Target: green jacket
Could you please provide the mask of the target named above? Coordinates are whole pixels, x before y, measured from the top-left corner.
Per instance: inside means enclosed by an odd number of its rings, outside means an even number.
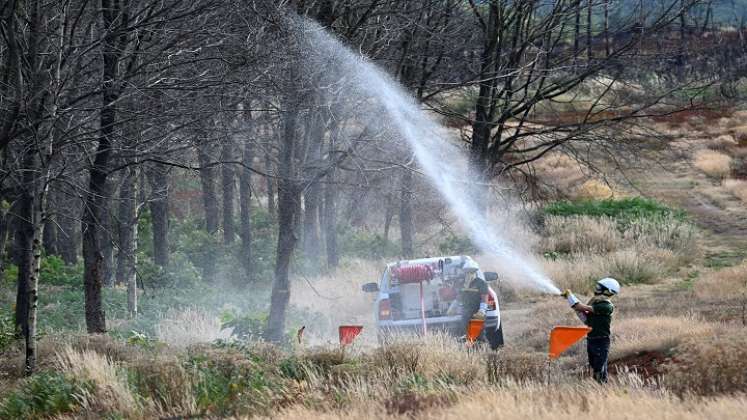
[[[592,328],[587,337],[593,338],[598,337],[610,337],[611,333],[611,324],[614,307],[610,300],[605,296],[599,295],[593,297],[587,304],[592,307],[593,313],[587,314],[586,323],[587,326]]]

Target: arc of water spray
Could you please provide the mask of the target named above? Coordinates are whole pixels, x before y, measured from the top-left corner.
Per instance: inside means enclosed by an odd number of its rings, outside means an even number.
[[[560,294],[559,290],[537,266],[534,260],[500,235],[496,228],[474,202],[479,192],[475,190],[482,180],[469,170],[469,160],[464,151],[449,140],[447,131],[425,113],[413,98],[409,95],[389,76],[364,57],[353,53],[340,42],[316,24],[307,20],[302,20],[301,27],[311,47],[325,54],[324,60],[335,62],[337,70],[354,75],[348,79],[357,84],[359,90],[378,102],[401,136],[413,150],[419,165],[469,233],[471,240],[486,254],[494,256],[517,277],[513,280],[548,293]],[[473,183],[464,183],[472,178]]]

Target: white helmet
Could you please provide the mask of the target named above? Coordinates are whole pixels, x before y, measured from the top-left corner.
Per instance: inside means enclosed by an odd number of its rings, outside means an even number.
[[[608,277],[600,280],[597,283],[596,289],[597,293],[602,293],[610,296],[618,294],[620,290],[620,285],[618,281],[612,278]]]
[[[464,271],[469,273],[473,272],[477,272],[479,269],[479,267],[475,261],[471,259],[468,259],[464,264],[462,268]]]

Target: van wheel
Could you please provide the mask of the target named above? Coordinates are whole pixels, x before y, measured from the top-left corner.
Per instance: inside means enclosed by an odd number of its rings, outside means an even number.
[[[504,339],[502,327],[502,322],[498,329],[486,331],[486,337],[491,349],[495,350],[504,345]]]

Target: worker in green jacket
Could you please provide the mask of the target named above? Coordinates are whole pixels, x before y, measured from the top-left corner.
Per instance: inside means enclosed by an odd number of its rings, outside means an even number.
[[[567,300],[578,316],[585,324],[591,328],[587,336],[587,349],[589,365],[593,372],[594,379],[601,383],[607,383],[607,372],[608,356],[610,343],[612,314],[614,310],[614,306],[610,300],[611,297],[618,294],[620,290],[620,285],[618,281],[612,278],[603,278],[597,282],[594,295],[587,304],[581,303],[568,289],[562,294]]]

